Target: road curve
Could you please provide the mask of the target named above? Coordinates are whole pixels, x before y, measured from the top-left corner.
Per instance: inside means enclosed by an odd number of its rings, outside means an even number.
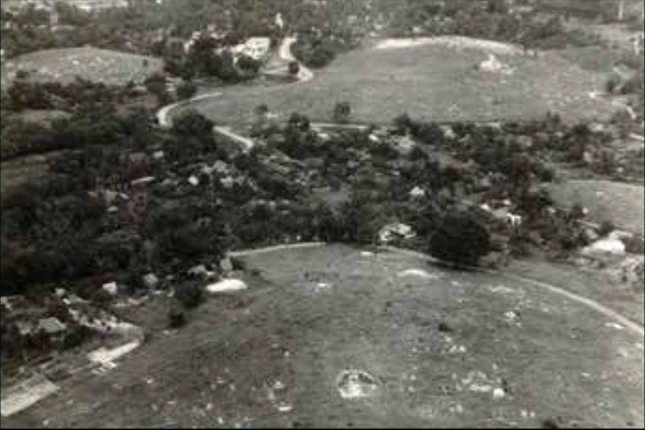
[[[479,271],[504,277],[524,282],[562,296],[592,309],[607,317],[615,320],[641,336],[645,336],[645,328],[626,317],[596,301],[563,289],[553,285],[517,275],[509,274],[494,270],[474,268]],[[220,97],[221,92],[212,92],[195,97],[188,100],[172,104],[164,107],[158,111],[157,118],[160,125],[164,127],[172,127],[172,121],[170,115],[172,111],[180,107],[186,106],[198,101]],[[255,250],[232,252],[228,255],[235,257],[241,257],[264,253],[277,252],[283,250],[322,246],[326,244],[319,242],[312,243],[292,244],[279,245]],[[251,150],[255,144],[252,140],[236,133],[226,127],[216,126],[215,131],[242,144],[247,151]],[[291,51],[292,45],[296,42],[296,38],[290,37],[284,39],[279,51],[280,58],[287,62],[297,61]],[[427,261],[437,262],[439,261],[423,253],[391,247],[385,247],[384,249],[416,256]],[[315,77],[312,71],[301,64],[297,82],[307,82]],[[313,128],[326,126],[328,124],[312,124]]]
[[[221,97],[222,93],[219,91],[214,91],[197,96],[190,99],[178,102],[165,106],[158,110],[157,115],[157,120],[160,126],[167,128],[172,127],[172,112],[179,108],[188,106],[196,102]],[[255,146],[255,142],[251,139],[234,132],[229,127],[223,126],[214,126],[214,132],[224,136],[234,141],[242,146],[244,151],[248,152]],[[284,39],[279,49],[279,55],[282,60],[288,62],[292,62],[297,61],[291,51],[293,44],[298,40],[294,37],[289,37]],[[300,67],[296,83],[302,83],[310,81],[315,77],[314,72],[299,62]]]
[[[298,61],[293,54],[292,49],[293,44],[295,44],[297,40],[295,37],[289,37],[284,39],[282,44],[279,50],[279,55],[282,60],[288,62],[296,62]],[[299,83],[307,82],[313,79],[315,75],[312,71],[303,64],[299,62],[299,72],[297,76]]]
[[[634,322],[627,317],[594,300],[547,283],[518,275],[506,273],[496,270],[477,268],[471,268],[472,269],[484,273],[503,277],[507,279],[522,282],[547,291],[551,293],[559,295],[593,310],[602,315],[615,321],[641,337],[645,337],[645,328],[639,324]],[[286,244],[251,250],[245,250],[228,253],[230,257],[238,258],[261,254],[270,253],[293,249],[314,248],[325,246],[326,244],[322,242],[308,242],[310,243]],[[383,246],[381,249],[392,252],[407,255],[433,263],[439,263],[439,260],[426,254],[420,252],[388,246]]]
[[[159,124],[163,127],[168,128],[172,126],[172,120],[171,113],[176,109],[187,106],[196,102],[221,97],[222,93],[219,91],[214,91],[197,96],[190,99],[178,102],[162,107],[157,113],[157,119]],[[284,39],[279,49],[279,55],[282,60],[288,62],[292,62],[297,61],[291,50],[293,45],[297,40],[295,37],[289,37]],[[297,78],[297,83],[307,82],[313,79],[315,75],[309,68],[300,63],[300,69]],[[222,132],[222,130],[217,130],[237,140],[249,140],[242,136],[229,132]]]

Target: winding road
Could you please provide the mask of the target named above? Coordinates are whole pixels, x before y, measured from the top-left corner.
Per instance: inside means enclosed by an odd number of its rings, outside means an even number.
[[[499,276],[511,280],[523,282],[538,288],[563,297],[593,310],[602,315],[615,321],[641,337],[645,337],[645,328],[627,317],[595,300],[580,295],[548,283],[518,275],[506,273],[501,271],[481,268],[470,268],[479,272]],[[230,252],[229,256],[235,258],[239,258],[296,249],[315,248],[326,246],[327,244],[323,242],[308,242],[310,243],[286,244],[250,250]],[[415,257],[435,264],[440,263],[437,259],[426,254],[415,251],[389,246],[383,246],[381,249],[392,252]]]
[[[170,128],[172,125],[172,113],[177,109],[188,106],[196,102],[222,97],[221,91],[214,91],[193,97],[193,98],[168,105],[160,109],[157,113],[157,121],[163,127]],[[224,126],[215,126],[213,131],[236,142],[242,146],[244,150],[248,152],[255,146],[255,142],[249,138],[233,132],[230,127]],[[284,38],[278,52],[280,59],[286,62],[292,62],[297,61],[292,52],[292,46],[298,40],[294,37]],[[300,66],[296,84],[311,81],[315,76],[313,72],[303,64],[299,63]],[[317,128],[328,126],[328,124],[313,124],[313,128]]]
[[[543,282],[517,275],[504,273],[499,271],[476,268],[476,270],[505,277],[512,280],[519,280],[561,296],[590,308],[603,315],[614,320],[640,336],[645,336],[645,331],[644,327],[634,322],[628,318],[596,301],[556,286]],[[172,112],[176,109],[201,101],[221,97],[222,92],[216,91],[197,96],[193,98],[166,106],[158,111],[157,118],[160,125],[166,127],[172,127]],[[252,255],[276,252],[291,249],[326,246],[325,242],[306,243],[279,245],[261,249],[233,252],[228,255],[232,257],[243,257]],[[246,151],[250,151],[256,144],[253,140],[236,133],[226,126],[215,126],[214,131],[239,143]],[[279,49],[279,58],[286,62],[297,61],[292,52],[292,47],[297,38],[291,37],[284,39]],[[300,68],[295,84],[311,81],[315,76],[313,72],[301,63]],[[395,252],[414,255],[431,262],[438,262],[433,257],[413,251],[390,247],[383,248]],[[338,127],[338,124],[324,123],[313,123],[312,128],[321,129],[327,127]],[[348,124],[342,126],[354,129],[364,129],[364,125]]]

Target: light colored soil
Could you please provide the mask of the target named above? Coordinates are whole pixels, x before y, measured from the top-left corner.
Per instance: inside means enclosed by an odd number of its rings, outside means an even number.
[[[250,289],[239,293],[213,297],[192,316],[191,324],[177,333],[157,333],[111,373],[76,384],[2,424],[18,426],[127,427],[458,427],[539,427],[544,419],[555,419],[562,427],[643,427],[643,339],[589,308],[531,285],[494,275],[453,272],[428,265],[423,259],[397,253],[366,254],[343,245],[260,253],[247,257],[247,265],[260,275],[245,277]],[[453,331],[445,334],[438,329],[443,322]],[[428,276],[399,276],[424,271]]]

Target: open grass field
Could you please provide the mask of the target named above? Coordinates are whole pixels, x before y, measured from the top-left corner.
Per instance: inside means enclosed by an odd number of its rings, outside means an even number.
[[[3,427],[225,427],[229,428],[388,427],[508,427],[539,428],[546,425],[565,427],[643,427],[643,337],[584,306],[529,284],[494,275],[454,272],[429,265],[424,259],[392,252],[370,254],[343,245],[259,254],[247,258],[249,290],[228,295],[214,296],[191,317],[191,324],[177,332],[153,331],[148,342],[108,373],[77,381],[29,410],[2,422]],[[144,327],[147,313],[153,326],[159,322],[159,307],[151,304],[136,310]]]
[[[10,60],[2,65],[2,79],[3,85],[10,82],[14,78],[17,71],[22,70],[30,72],[33,79],[39,81],[54,81],[64,83],[73,81],[77,76],[87,80],[116,85],[125,85],[130,81],[139,82],[143,81],[147,75],[162,69],[162,61],[154,58],[87,47],[59,49],[41,51],[24,55]]]
[[[611,221],[620,228],[631,232],[645,234],[645,190],[643,186],[625,184],[607,181],[572,180],[564,183],[551,186],[550,191],[556,202],[563,206],[569,207],[579,202],[590,211],[589,217],[592,222],[601,223],[607,220]]]
[[[619,50],[614,50],[599,46],[589,46],[587,47],[571,47],[564,49],[550,51],[554,54],[556,54],[568,61],[579,66],[583,69],[592,72],[605,73],[610,77],[616,64],[621,62],[626,56],[625,53]]]
[[[406,47],[394,46],[388,49],[376,49],[370,45],[342,56],[325,69],[317,71],[313,81],[284,86],[239,88],[222,91],[221,97],[201,100],[191,105],[215,121],[228,123],[252,121],[254,108],[265,102],[279,119],[284,119],[294,112],[306,114],[315,121],[329,121],[335,103],[349,100],[353,111],[352,122],[388,123],[395,117],[406,112],[413,116],[430,120],[490,120],[510,118],[522,119],[539,117],[550,111],[562,113],[568,119],[575,120],[584,117],[604,117],[613,110],[608,104],[590,99],[589,93],[603,88],[606,74],[583,70],[556,54],[546,54],[538,59],[517,54],[494,51],[501,63],[513,70],[513,75],[476,70],[477,66],[486,60],[490,51],[486,46],[460,48],[450,44],[418,44]]]

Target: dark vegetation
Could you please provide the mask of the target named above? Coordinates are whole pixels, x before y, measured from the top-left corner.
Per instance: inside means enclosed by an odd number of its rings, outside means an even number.
[[[159,4],[153,1],[133,2],[132,6],[89,13],[60,2],[56,6],[59,10],[59,22],[57,26],[50,26],[50,13],[30,6],[14,12],[3,11],[2,22],[12,23],[2,28],[2,46],[9,57],[44,49],[89,45],[99,48],[144,54],[156,54],[164,42],[190,38],[194,32],[206,29],[208,25],[215,24],[219,30],[230,30],[230,41],[239,40],[252,35],[272,35],[275,29],[269,18],[272,9],[278,1],[265,1],[261,4],[247,0],[215,0],[211,1],[191,0],[170,1]]]
[[[298,34],[298,42],[294,49],[299,60],[311,67],[324,67],[340,53],[355,47],[377,28],[380,35],[388,37],[410,36],[459,35],[523,43],[532,47],[555,47],[565,45],[587,45],[593,43],[581,33],[565,30],[558,18],[543,24],[532,14],[512,14],[504,0],[455,0],[447,2],[445,8],[433,0],[379,0],[355,2],[327,2],[324,8],[314,2],[273,0],[256,1],[252,0],[172,0],[157,4],[153,2],[135,2],[132,7],[88,13],[62,3],[58,3],[59,24],[51,27],[48,12],[27,7],[18,12],[3,12],[2,21],[10,24],[2,28],[2,46],[8,57],[44,49],[89,45],[100,48],[165,57],[168,70],[178,76],[201,74],[231,79],[233,68],[226,53],[212,55],[212,48],[229,47],[253,36],[266,36],[276,42],[287,34]],[[192,55],[185,55],[183,44],[196,32],[212,32],[218,34],[217,38],[204,37]],[[275,21],[277,12],[283,16],[287,27],[280,28]],[[257,65],[249,63],[249,67],[240,67],[245,72],[254,70]],[[200,58],[206,51],[208,58]]]
[[[376,242],[380,228],[394,220],[412,225],[420,238],[467,234],[478,257],[488,249],[479,227],[480,223],[498,240],[493,245],[500,249],[499,236],[516,252],[538,246],[568,252],[581,242],[575,224],[567,214],[545,215],[551,199],[535,186],[555,178],[545,162],[552,158],[579,162],[584,147],[605,138],[583,126],[569,127],[553,117],[530,124],[508,124],[500,129],[456,123],[453,136],[448,137],[438,125],[417,122],[406,116],[396,119],[396,128],[375,142],[370,138],[375,131],[334,133],[327,141],[311,130],[308,118],[295,114],[285,127],[266,123],[255,132],[260,141],[266,141],[247,155],[228,151],[212,133],[213,124],[194,111],[177,118],[171,131],[157,129],[141,111],[132,115],[89,117],[79,113],[49,131],[55,143],[50,149],[67,149],[51,159],[48,177],[30,182],[2,197],[2,294],[24,293],[35,286],[69,282],[95,282],[105,278],[125,280],[150,272],[166,275],[221,258],[228,248],[317,239],[370,244]],[[486,202],[511,198],[514,211],[525,216],[525,225],[517,232],[475,208],[467,209],[478,217],[476,225],[464,223],[464,231],[441,230],[447,216],[469,200]],[[352,190],[344,202],[335,205],[317,197],[319,188],[333,190]],[[396,143],[408,132],[420,145],[409,153],[401,152]],[[29,142],[33,133],[8,134],[17,149]],[[452,155],[454,162],[440,162],[433,158],[434,150]],[[416,186],[427,190],[425,197],[412,200],[408,193]],[[186,302],[191,303],[193,296],[188,288]],[[109,92],[104,103],[113,103]],[[151,177],[141,185],[136,180]],[[463,262],[474,262],[473,254]]]
[[[23,79],[17,79],[2,98],[1,149],[1,157],[3,161],[20,156],[57,150],[125,143],[126,140],[135,145],[143,139],[151,126],[147,115],[143,111],[120,112],[117,107],[133,99],[137,95],[132,87],[109,87],[103,84],[89,82],[80,79],[68,85],[57,83],[36,83]],[[14,114],[36,110],[54,110],[70,113],[69,117],[55,120],[48,124],[26,121]]]
[[[582,124],[569,126],[553,115],[535,121],[494,126],[457,123],[448,128],[401,115],[390,129],[330,132],[325,138],[312,129],[308,117],[295,113],[284,126],[269,122],[267,105],[258,106],[253,134],[259,144],[249,153],[240,153],[213,133],[213,123],[196,112],[185,112],[168,131],[157,128],[149,111],[124,107],[139,96],[134,84],[119,88],[79,80],[71,84],[38,84],[20,76],[2,97],[2,160],[54,151],[48,162],[49,173],[1,195],[1,295],[21,294],[40,299],[62,284],[102,307],[113,301],[99,286],[116,280],[134,294],[143,289],[144,275],[174,276],[175,298],[182,308],[168,314],[168,325],[176,329],[186,324],[186,313],[204,301],[204,285],[184,274],[193,266],[217,264],[229,249],[311,240],[377,245],[382,227],[401,222],[414,230],[416,238],[396,240],[393,244],[423,250],[458,267],[482,264],[483,257],[521,257],[536,253],[562,259],[589,242],[580,225],[583,209],[558,210],[540,185],[557,180],[554,164],[588,168],[602,175],[614,175],[618,163],[606,146],[613,136]],[[233,59],[228,47],[250,36],[264,35],[276,41],[287,33],[300,35],[294,54],[310,67],[324,67],[338,54],[356,46],[377,22],[389,36],[457,34],[523,43],[528,48],[588,44],[589,40],[565,30],[558,19],[539,24],[530,17],[509,14],[504,2],[449,0],[447,9],[422,1],[372,2],[370,13],[363,13],[368,2],[332,2],[329,8],[317,8],[310,3],[272,0],[182,0],[182,8],[174,5],[103,12],[97,21],[74,9],[61,10],[61,23],[67,27],[56,31],[46,26],[46,17],[34,10],[2,19],[16,24],[2,29],[3,45],[11,56],[39,49],[82,44],[163,56],[168,73],[182,78],[175,91],[182,101],[196,95],[195,78],[214,77],[229,83],[256,77],[261,64],[250,58]],[[166,75],[150,75],[144,85],[161,106],[172,100]],[[15,114],[32,110],[62,110],[70,116],[45,124],[22,121]],[[228,34],[223,38],[199,37],[187,53],[182,42],[214,20]],[[641,94],[642,79],[611,84],[614,94]],[[340,101],[330,115],[339,123],[351,120],[351,105]],[[68,347],[81,344],[87,333],[78,326],[59,342]],[[3,309],[2,345],[20,344],[6,317]],[[37,335],[16,351],[37,351],[51,346]],[[282,12],[293,28],[278,29],[274,21],[276,11]],[[503,211],[522,218],[520,225],[510,225]],[[72,326],[69,316],[59,310],[52,314]],[[614,227],[607,222],[600,230],[605,235]],[[298,74],[297,62],[289,66],[290,73]],[[412,196],[413,188],[424,192]],[[401,144],[411,140],[411,149]]]
[[[321,68],[330,63],[340,54],[356,47],[377,28],[379,36],[392,37],[426,37],[448,35],[456,35],[521,44],[528,49],[555,49],[595,45],[600,43],[599,39],[588,35],[581,31],[567,29],[559,15],[547,20],[539,19],[536,13],[515,13],[504,0],[455,0],[447,2],[443,5],[434,1],[405,0],[394,2],[384,0],[370,2],[338,2],[326,8],[318,8],[310,4],[307,13],[301,13],[305,19],[298,24],[298,41],[294,47],[295,57],[311,68]]]
[[[169,43],[158,48],[156,53],[164,58],[164,70],[171,75],[180,77],[186,80],[190,80],[194,78],[217,78],[226,83],[237,83],[255,78],[259,72],[262,62],[251,57],[244,55],[237,59],[228,48],[233,43],[226,38],[216,39],[206,35],[202,35],[194,41],[186,53],[183,43]]]
[[[492,249],[489,231],[471,215],[467,213],[449,213],[439,222],[439,226],[431,237],[429,244],[429,248],[430,254],[441,260],[449,262],[458,267],[465,267],[477,265],[481,258],[490,253]]]

